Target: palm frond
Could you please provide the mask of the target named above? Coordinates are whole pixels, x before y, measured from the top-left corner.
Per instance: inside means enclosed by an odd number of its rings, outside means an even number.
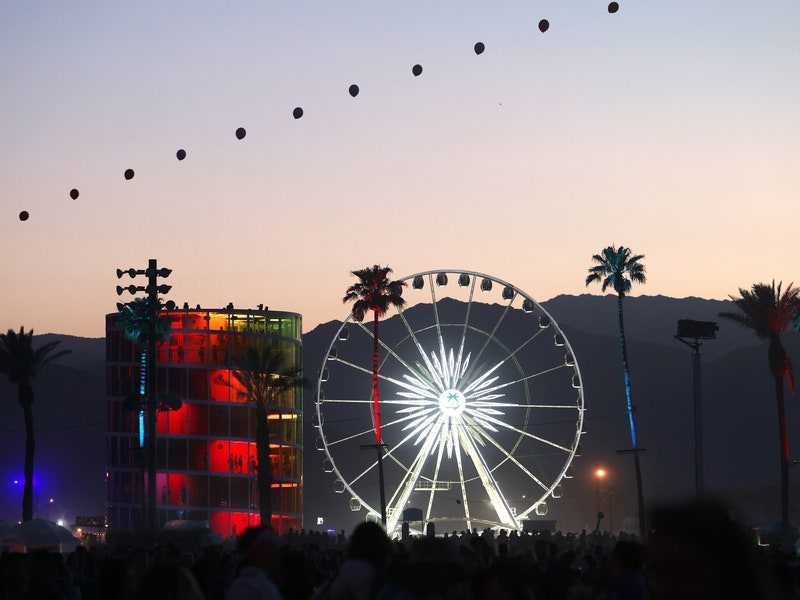
[[[629,293],[633,283],[646,284],[645,266],[640,262],[645,255],[633,255],[629,248],[622,246],[617,247],[612,245],[606,247],[598,254],[592,255],[592,262],[597,263],[589,268],[585,282],[587,286],[592,283],[601,283],[603,293],[611,286],[619,295],[625,295]]]
[[[26,332],[22,326],[19,332],[9,329],[6,334],[0,334],[0,373],[5,373],[12,383],[26,382],[36,378],[39,370],[51,362],[71,352],[71,350],[56,350],[61,341],[49,342],[38,348],[34,348],[33,343],[34,330]]]
[[[352,314],[355,320],[362,321],[368,311],[374,311],[379,317],[385,315],[391,306],[400,308],[406,303],[402,296],[402,290],[406,282],[394,281],[388,278],[393,271],[389,266],[383,267],[377,264],[370,267],[351,271],[352,275],[359,280],[347,288],[343,301],[344,303],[353,302]]]

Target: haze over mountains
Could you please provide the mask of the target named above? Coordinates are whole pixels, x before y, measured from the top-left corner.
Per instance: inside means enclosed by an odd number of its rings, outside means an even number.
[[[720,311],[734,309],[730,302],[694,298],[642,297],[626,298],[625,311],[633,384],[641,444],[647,451],[643,459],[644,487],[649,503],[689,497],[693,484],[691,373],[690,350],[672,338],[678,318],[720,321],[719,338],[703,345],[706,480],[709,491],[724,496],[753,522],[772,521],[777,513],[778,453],[776,413],[773,386],[767,367],[766,346],[752,334],[716,317]],[[616,301],[612,296],[559,296],[543,304],[565,330],[581,367],[587,407],[581,456],[574,463],[574,479],[564,481],[563,498],[550,501],[548,518],[557,519],[560,527],[576,529],[590,525],[595,508],[596,490],[590,471],[601,462],[610,472],[601,490],[606,512],[613,510],[615,528],[635,512],[631,458],[617,455],[616,450],[629,447],[618,343]],[[36,336],[39,344],[56,338],[74,352],[46,369],[36,383],[37,471],[35,499],[39,515],[46,516],[47,498],[54,497],[51,518],[104,512],[104,352],[104,340],[62,335]],[[305,524],[312,528],[321,515],[327,527],[349,527],[365,514],[350,512],[347,495],[334,494],[332,476],[322,471],[322,454],[315,450],[313,390],[305,391],[304,440]],[[5,380],[0,381],[0,448],[3,457],[0,466],[0,519],[18,519],[20,487],[12,482],[21,479],[24,437],[21,411],[16,401],[16,389]],[[340,323],[330,321],[304,334],[304,360],[307,377],[316,382],[324,354]],[[791,448],[800,442],[798,399],[787,394],[787,411]],[[790,332],[783,338],[790,355],[800,358],[800,336]],[[792,515],[800,521],[800,496],[793,493]],[[525,317],[519,310],[507,316],[511,327]],[[477,305],[476,318],[493,310],[490,305]],[[391,337],[393,324],[387,319],[385,329]]]

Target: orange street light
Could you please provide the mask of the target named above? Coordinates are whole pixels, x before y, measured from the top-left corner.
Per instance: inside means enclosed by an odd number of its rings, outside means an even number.
[[[606,477],[607,471],[602,466],[596,465],[594,472],[594,476],[596,480],[596,507],[597,513],[600,513],[601,503],[600,484],[602,480]]]

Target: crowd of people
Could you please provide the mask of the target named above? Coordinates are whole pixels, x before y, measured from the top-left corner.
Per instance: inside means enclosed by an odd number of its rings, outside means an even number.
[[[273,600],[283,599],[358,600],[471,599],[479,600],[598,599],[614,600],[800,598],[794,548],[777,544],[761,546],[722,507],[697,505],[658,511],[652,515],[646,548],[632,534],[556,533],[520,533],[493,530],[452,532],[389,540],[380,524],[365,522],[356,527],[351,536],[301,531],[278,537],[267,527],[249,528],[237,539],[235,549],[212,543],[193,553],[169,543],[151,547],[80,547],[69,555],[36,552],[3,556],[0,560],[0,600],[34,599],[85,600],[116,598],[123,600]]]

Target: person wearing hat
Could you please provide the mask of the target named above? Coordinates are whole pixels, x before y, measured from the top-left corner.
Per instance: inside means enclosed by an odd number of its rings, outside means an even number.
[[[225,600],[282,600],[282,594],[268,576],[269,571],[275,563],[277,546],[277,540],[270,527],[250,527],[244,531],[239,541],[237,551],[243,558],[242,566],[227,595]]]

